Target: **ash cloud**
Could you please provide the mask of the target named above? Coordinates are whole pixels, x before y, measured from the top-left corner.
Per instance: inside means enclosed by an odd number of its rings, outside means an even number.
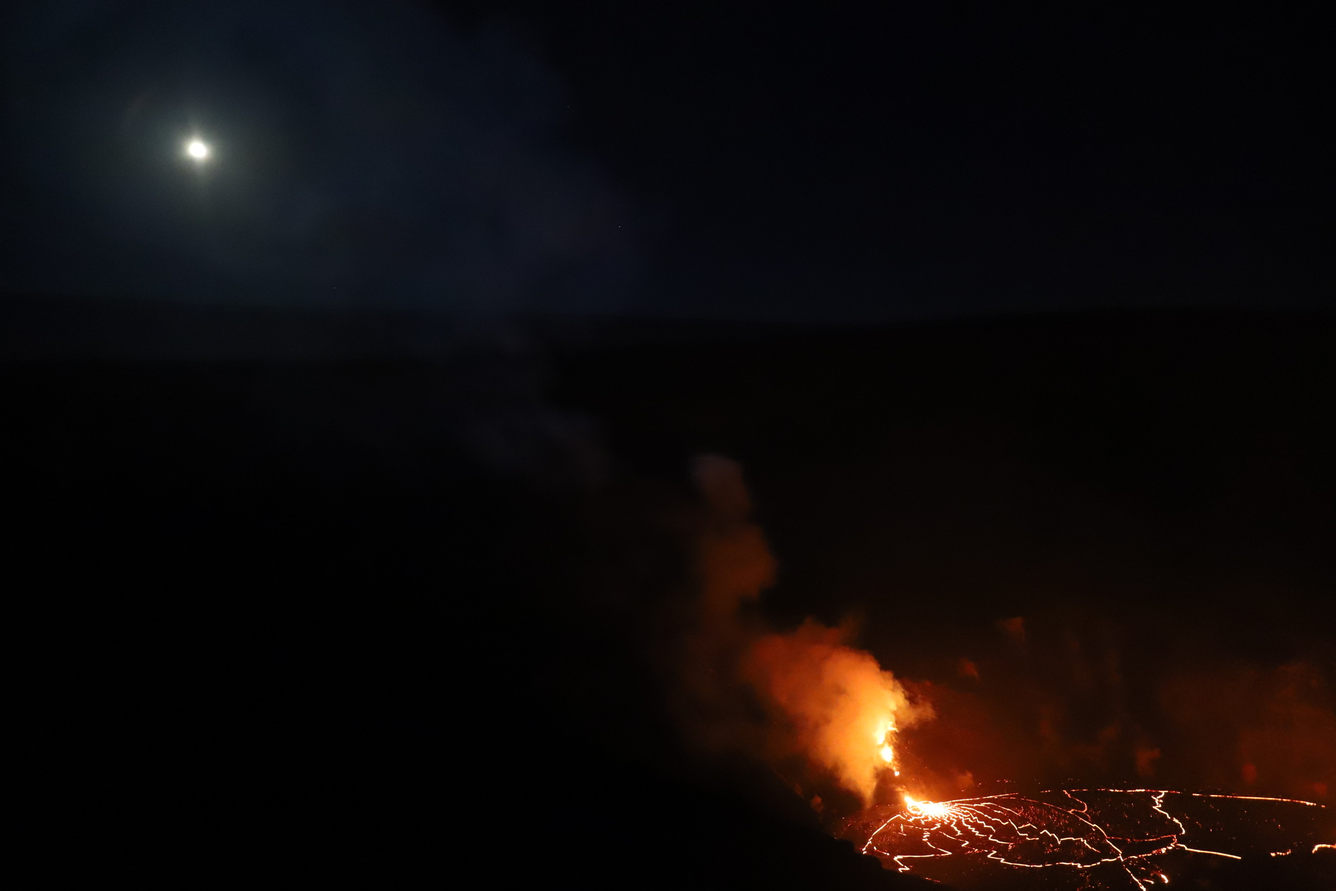
[[[563,145],[562,131],[569,100],[559,79],[515,30],[497,23],[465,32],[424,4],[403,0],[372,4],[307,0],[110,3],[69,0],[15,5],[2,14],[5,87],[0,119],[6,143],[0,192],[8,232],[3,285],[7,290],[198,301],[327,306],[406,306],[453,310],[586,309],[615,303],[634,265],[627,205],[595,165]],[[197,168],[181,156],[183,142],[195,133],[213,145],[212,159]]]

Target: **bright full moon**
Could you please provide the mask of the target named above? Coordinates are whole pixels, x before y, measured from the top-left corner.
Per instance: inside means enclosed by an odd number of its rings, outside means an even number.
[[[199,139],[192,139],[187,144],[185,149],[188,156],[198,162],[202,162],[208,158],[210,154],[210,150],[208,145]]]

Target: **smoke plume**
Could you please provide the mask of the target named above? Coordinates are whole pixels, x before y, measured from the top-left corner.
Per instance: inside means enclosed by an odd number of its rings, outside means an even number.
[[[760,528],[752,521],[750,498],[737,462],[717,456],[699,457],[693,470],[696,484],[708,508],[697,546],[698,598],[678,668],[683,684],[677,708],[695,741],[710,749],[739,748],[761,757],[780,771],[799,770],[807,783],[793,782],[800,788],[818,789],[826,779],[869,805],[881,778],[895,770],[895,732],[931,716],[930,707],[914,700],[901,683],[870,654],[851,646],[852,627],[829,628],[810,618],[792,632],[770,629],[752,607],[774,582],[776,565]]]

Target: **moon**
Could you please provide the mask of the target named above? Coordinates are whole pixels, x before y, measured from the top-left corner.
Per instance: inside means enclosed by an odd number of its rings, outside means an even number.
[[[186,143],[185,150],[186,154],[192,159],[198,163],[202,163],[210,157],[211,151],[207,143],[198,138],[192,138]]]

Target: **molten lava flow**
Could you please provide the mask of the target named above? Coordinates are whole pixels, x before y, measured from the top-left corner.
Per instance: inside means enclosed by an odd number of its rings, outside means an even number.
[[[901,872],[913,872],[953,884],[976,884],[991,871],[1052,869],[1056,887],[1107,888],[1126,887],[1129,880],[1139,889],[1170,881],[1170,874],[1188,869],[1190,854],[1235,860],[1268,852],[1273,856],[1330,850],[1330,825],[1324,822],[1324,806],[1302,800],[1141,789],[1086,789],[1049,791],[1030,798],[1012,794],[939,802],[921,801],[906,795],[904,807],[878,806],[846,821],[838,833]]]
[[[906,794],[905,799],[907,812],[915,815],[938,819],[943,819],[952,815],[953,811],[950,803],[932,802],[920,802]]]
[[[900,773],[896,760],[896,755],[893,742],[896,731],[896,726],[893,720],[887,720],[874,737],[874,743],[879,744],[878,754],[886,766],[892,769],[894,775],[898,777]]]

